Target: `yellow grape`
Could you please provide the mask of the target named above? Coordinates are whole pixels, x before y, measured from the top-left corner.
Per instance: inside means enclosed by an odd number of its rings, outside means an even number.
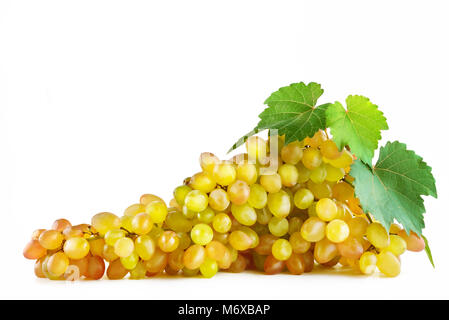
[[[196,225],[192,228],[190,235],[192,240],[195,244],[204,245],[208,244],[213,238],[213,231],[211,227],[206,224],[201,223]]]
[[[258,176],[258,174],[256,166],[254,164],[246,162],[240,163],[237,167],[237,179],[245,182],[249,185],[256,183]]]
[[[292,253],[292,247],[288,240],[282,239],[278,239],[273,243],[272,248],[272,254],[277,260],[284,261],[290,258],[290,257]]]
[[[268,199],[267,203],[268,207],[273,215],[276,217],[281,218],[285,218],[290,213],[291,207],[290,197],[287,192],[283,191],[285,190],[280,190],[279,192],[275,193],[271,193],[268,195]]]
[[[344,202],[352,198],[354,198],[354,188],[349,184],[346,182],[342,181],[337,183],[332,187],[332,196],[336,199],[342,202]]]
[[[214,189],[209,195],[209,206],[213,209],[217,211],[224,211],[224,210],[229,207],[230,201],[228,194],[225,190],[221,189]]]
[[[132,230],[132,221],[134,217],[132,216],[125,216],[125,215],[120,218],[121,222],[121,224],[122,228],[129,232],[133,231]]]
[[[302,254],[307,252],[310,248],[312,243],[306,240],[302,237],[301,232],[295,232],[290,236],[289,241],[292,247],[293,252],[298,254]]]
[[[139,261],[135,267],[134,269],[130,270],[130,279],[138,280],[139,279],[144,279],[147,271],[145,265],[143,261]]]
[[[206,209],[208,205],[208,198],[207,194],[199,190],[192,190],[192,191],[188,193],[185,199],[185,205],[188,210],[195,212],[200,212]]]
[[[120,218],[115,215],[111,213],[106,212],[102,212],[93,216],[91,222],[92,227],[102,236],[104,236],[105,235],[107,231],[115,229],[120,229],[121,226],[121,222]]]
[[[229,236],[229,240],[228,240],[230,245],[237,250],[242,251],[249,249],[252,245],[253,241],[250,236],[248,236],[245,232],[238,230],[232,232]]]
[[[267,203],[268,200],[267,193],[264,188],[259,184],[252,184],[250,187],[250,191],[248,199],[248,204],[254,208],[259,209],[260,209],[264,208]]]
[[[117,240],[114,246],[114,252],[118,257],[122,258],[127,257],[133,253],[134,249],[134,244],[133,240],[127,237],[125,237]]]
[[[320,166],[322,162],[322,157],[320,152],[316,149],[312,147],[305,149],[303,154],[302,161],[303,164],[307,169],[312,170]]]
[[[215,189],[216,184],[212,177],[212,175],[206,172],[200,172],[195,174],[191,177],[191,178],[189,182],[189,187],[193,188],[191,189],[199,190],[205,193],[208,193]]]
[[[218,164],[220,161],[218,157],[217,158],[214,154],[207,152],[205,152],[200,155],[200,160],[199,160],[201,168],[202,168],[204,172],[206,172],[210,174],[212,174],[213,171],[216,164]]]
[[[301,228],[301,235],[306,241],[313,242],[317,242],[321,240],[325,237],[325,233],[326,223],[317,217],[309,217],[303,224]]]
[[[206,278],[210,278],[214,276],[218,271],[218,265],[216,261],[208,257],[206,257],[200,267],[200,271],[202,275]]]
[[[405,240],[401,237],[398,235],[390,235],[390,242],[389,246],[384,249],[387,250],[398,256],[402,255],[407,249],[407,244]]]
[[[332,195],[332,189],[330,185],[326,182],[325,182],[318,184],[314,183],[313,181],[309,180],[307,183],[307,187],[314,195],[316,199],[330,198]]]
[[[117,240],[126,236],[126,232],[124,230],[118,229],[114,229],[116,230],[109,230],[104,237],[105,243],[111,246],[115,246],[114,245]]]
[[[220,163],[215,165],[213,172],[213,176],[212,176],[216,183],[222,186],[227,186],[229,185],[236,180],[237,173],[234,164],[226,162],[222,162]]]
[[[38,259],[45,256],[47,253],[47,249],[46,249],[40,244],[38,240],[30,240],[32,241],[28,242],[23,251],[23,254],[25,258],[33,260]]]
[[[298,183],[304,183],[308,181],[310,177],[311,173],[311,171],[305,167],[302,163],[303,162],[299,162],[296,166],[298,170]]]
[[[326,238],[335,243],[339,243],[342,242],[347,239],[350,233],[350,230],[348,225],[345,221],[338,219],[334,219],[327,224],[326,229]]]
[[[137,265],[139,261],[139,257],[137,253],[136,252],[132,252],[131,254],[125,257],[121,257],[120,260],[121,263],[125,269],[130,270],[134,269]]]
[[[63,248],[64,252],[70,259],[74,259],[76,260],[84,258],[89,252],[90,250],[90,246],[88,241],[84,238],[71,238],[67,240],[66,241]]]
[[[47,271],[54,277],[58,277],[64,274],[66,271],[69,265],[69,259],[66,254],[62,253],[64,252],[59,251],[50,256],[46,264]]]
[[[336,182],[341,180],[345,176],[345,172],[343,168],[337,168],[329,164],[325,164],[324,167],[326,172],[325,179],[326,180],[332,182]]]
[[[141,235],[146,234],[150,232],[153,226],[153,222],[149,214],[145,213],[139,213],[133,218],[132,223],[132,232],[137,233],[135,234]]]
[[[336,218],[338,214],[338,208],[335,202],[332,200],[328,198],[322,198],[317,202],[316,207],[316,212],[319,218],[324,221],[330,221]]]
[[[231,207],[231,211],[235,219],[241,224],[248,226],[254,225],[256,223],[257,219],[257,215],[254,209],[250,205],[246,204],[240,205],[232,204]]]
[[[294,202],[296,207],[300,209],[306,209],[310,207],[314,201],[314,195],[309,189],[303,188],[297,190],[294,196]]]
[[[244,226],[242,226],[238,229],[241,231],[245,232],[251,239],[252,243],[250,247],[250,248],[254,248],[258,246],[260,240],[258,234],[252,228]]]
[[[236,181],[229,185],[227,190],[229,197],[230,201],[234,204],[238,205],[242,205],[246,203],[249,197],[250,193],[250,188],[246,182],[240,180],[236,180]]]
[[[139,257],[143,260],[150,260],[154,253],[156,248],[154,240],[149,236],[147,235],[142,235],[138,237],[137,237],[135,241],[135,250]]]
[[[352,164],[353,160],[353,158],[351,154],[348,150],[344,149],[343,149],[341,154],[338,158],[334,159],[329,159],[329,164],[337,168],[344,168],[348,167]]]
[[[150,217],[152,222],[155,223],[159,223],[157,224],[164,222],[166,217],[168,213],[167,207],[164,201],[153,201],[146,205],[145,210],[145,211]]]
[[[299,141],[296,141],[291,143],[281,148],[281,157],[282,159],[285,163],[294,165],[296,164],[302,159],[303,155],[303,147]]]
[[[224,233],[228,232],[231,228],[232,224],[230,217],[227,214],[223,213],[218,213],[213,219],[212,223],[214,230],[218,231],[216,232]]]
[[[376,268],[377,260],[377,255],[372,252],[364,252],[361,256],[359,262],[359,267],[361,272],[365,274],[372,274],[375,272]]]
[[[151,194],[143,194],[140,198],[140,203],[146,206],[150,203],[154,201],[165,202],[161,198],[155,195]]]
[[[298,181],[299,175],[298,170],[295,165],[289,164],[283,164],[283,165],[279,167],[278,171],[279,177],[280,175],[282,185],[288,187],[292,187],[296,185]]]
[[[206,251],[204,247],[200,245],[196,244],[195,244],[191,246],[184,252],[183,259],[183,263],[185,267],[191,270],[193,270],[199,268],[204,261],[206,257]]]
[[[329,262],[337,256],[339,252],[338,251],[336,244],[325,238],[322,239],[315,244],[314,251],[314,256],[315,260],[319,263],[324,264]]]
[[[257,136],[252,136],[247,139],[246,143],[245,143],[248,155],[250,159],[259,161],[259,162],[265,158],[267,154],[267,142],[263,139]]]
[[[274,193],[278,192],[281,188],[282,187],[282,183],[280,175],[276,173],[272,173],[274,174],[265,175],[261,175],[260,180],[260,184],[266,191],[270,193]]]
[[[270,220],[268,224],[268,226],[270,233],[274,235],[274,236],[281,237],[288,233],[289,227],[289,223],[287,219],[285,218],[281,218],[275,217],[273,216]]]
[[[350,231],[351,236],[360,238],[366,234],[367,226],[368,228],[369,223],[365,218],[361,217],[356,217],[352,218],[347,221]]]
[[[133,217],[139,213],[144,212],[145,212],[145,207],[144,205],[140,203],[135,203],[137,204],[133,204],[126,208],[124,212],[124,216],[128,216]]]
[[[390,243],[390,240],[388,232],[385,229],[380,223],[374,222],[376,223],[372,223],[367,227],[366,234],[368,241],[377,248],[382,249],[388,247]]]
[[[327,175],[327,171],[325,165],[321,164],[321,165],[317,167],[312,170],[310,176],[310,180],[318,184],[323,183],[326,179]]]
[[[169,212],[166,218],[165,223],[169,229],[170,229],[176,232],[188,232],[191,230],[192,226],[192,221],[191,221],[184,216],[183,213],[177,210],[174,210]]]
[[[174,191],[173,190],[173,195],[177,203],[181,206],[183,206],[185,203],[185,198],[190,191],[192,190],[189,186],[185,185],[181,185],[181,186],[176,187]]]
[[[57,249],[61,246],[64,239],[64,237],[61,232],[60,232],[56,230],[47,230],[43,232],[42,232],[39,237],[39,241],[40,245],[46,249],[51,250]]]
[[[178,248],[180,240],[176,233],[173,231],[167,231],[169,230],[165,231],[159,236],[158,241],[158,245],[160,249],[164,252],[172,252]]]
[[[52,229],[61,232],[68,228],[72,226],[70,222],[66,219],[58,219],[53,222],[51,230]]]
[[[334,160],[340,157],[341,153],[338,148],[334,141],[330,140],[327,140],[322,143],[321,143],[319,147],[321,152],[323,156],[324,157],[330,160]]]
[[[376,264],[379,270],[385,275],[389,277],[395,277],[399,275],[401,266],[400,261],[392,252],[385,250],[383,251],[377,255],[377,262]]]

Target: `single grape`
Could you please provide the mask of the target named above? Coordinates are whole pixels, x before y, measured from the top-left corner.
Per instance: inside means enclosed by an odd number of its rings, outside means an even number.
[[[306,209],[310,207],[314,201],[314,196],[312,192],[308,189],[304,188],[299,188],[294,195],[294,202],[296,207],[300,209]]]
[[[201,223],[196,225],[192,228],[190,235],[193,242],[200,245],[205,245],[209,243],[212,240],[213,236],[213,231],[212,229],[209,225]]]
[[[143,212],[138,214],[133,218],[132,223],[132,232],[133,232],[139,235],[143,235],[149,233],[153,227],[153,222],[149,214]],[[158,202],[153,202],[149,205],[156,203]]]
[[[311,247],[311,242],[310,242],[306,240],[302,237],[301,232],[295,232],[290,236],[289,241],[292,247],[293,252],[298,254],[302,254],[307,252]]]
[[[342,181],[337,183],[332,187],[332,195],[335,199],[339,201],[344,202],[352,198],[354,198],[354,188],[346,182]]]
[[[159,236],[158,241],[158,245],[160,249],[164,252],[172,252],[178,248],[179,244],[179,238],[175,232],[173,231],[165,231]]]
[[[200,155],[200,160],[199,158],[200,165],[204,172],[206,172],[210,174],[212,174],[213,171],[216,164],[218,164],[220,161],[218,157],[217,158],[214,154],[207,152],[205,152]]]
[[[377,262],[376,264],[379,270],[385,275],[389,277],[396,277],[400,272],[400,266],[401,268],[400,260],[391,252],[387,250],[383,250],[382,252],[377,255]]]
[[[192,191],[188,193],[185,199],[185,206],[191,211],[196,212],[200,212],[206,209],[208,205],[208,198],[207,194],[199,190],[192,190]]]
[[[139,261],[135,267],[134,269],[130,270],[130,279],[134,279],[136,280],[140,279],[144,279],[147,271],[144,262],[140,261]]]
[[[246,204],[240,205],[232,204],[231,207],[231,211],[236,220],[241,224],[248,226],[254,225],[256,223],[257,219],[257,215],[255,210],[250,205]]]
[[[267,207],[264,207],[264,208],[256,210],[257,218],[257,223],[261,224],[262,225],[267,225],[272,217],[273,216],[272,214]]]
[[[306,220],[303,224],[301,228],[301,235],[304,240],[311,242],[317,242],[321,240],[325,237],[325,233],[326,223],[317,217],[310,217],[310,218]]]
[[[179,271],[183,269],[184,267],[183,260],[184,250],[179,248],[174,251],[168,254],[168,265],[172,270]]]
[[[364,252],[361,256],[359,262],[359,267],[361,272],[365,274],[371,274],[375,272],[376,268],[377,260],[377,255],[371,252]]]
[[[81,259],[85,257],[89,252],[90,251],[90,247],[89,243],[86,239],[82,238],[71,238],[67,240],[66,241],[63,248],[64,252],[69,258],[74,259]]]
[[[310,170],[313,170],[321,165],[322,161],[322,157],[320,152],[316,149],[312,147],[304,150],[302,160],[303,166]]]
[[[113,230],[109,230],[105,235],[104,239],[106,244],[111,245],[109,246],[114,246],[114,245],[117,240],[126,236],[126,232],[123,230],[119,229],[115,229]]]
[[[267,142],[263,139],[261,137],[255,136],[250,136],[245,143],[249,159],[254,160],[260,161],[264,159],[266,157],[267,153]]]
[[[61,232],[67,228],[72,226],[70,222],[66,219],[59,219],[53,222],[52,229],[57,231]]]
[[[231,228],[232,223],[230,218],[227,214],[223,213],[218,213],[213,219],[212,225],[213,225],[214,230],[218,231],[216,232],[224,233],[228,232]]]
[[[172,210],[174,211],[169,211],[167,216],[165,222],[168,228],[176,232],[189,232],[192,228],[192,221],[186,218],[183,213],[177,210]]]
[[[310,177],[311,173],[311,171],[305,167],[302,163],[303,162],[299,162],[296,166],[298,171],[298,183],[304,183],[308,181]]]
[[[272,248],[272,256],[278,260],[284,261],[290,258],[290,257],[292,253],[292,247],[288,240],[282,239],[278,239],[273,243]]]
[[[64,238],[61,232],[60,231],[52,230],[45,230],[39,237],[39,242],[43,248],[50,250],[53,250],[61,247]]]
[[[303,155],[303,147],[299,141],[295,141],[295,142],[290,143],[282,148],[281,151],[281,157],[284,162],[290,164],[294,165],[296,164],[302,159]]]
[[[120,260],[120,261],[124,267],[128,270],[130,270],[134,269],[139,261],[139,257],[137,253],[134,250],[131,254],[125,257],[121,257]]]
[[[305,269],[305,262],[303,257],[301,254],[293,253],[292,254],[288,260],[286,260],[286,266],[288,270],[291,274],[298,275],[304,273]]]
[[[258,246],[259,242],[259,237],[257,233],[251,228],[246,226],[241,226],[239,229],[239,230],[244,232],[245,233],[250,237],[252,242],[250,248],[254,248]]]
[[[299,217],[291,217],[289,221],[289,228],[288,232],[290,235],[301,230],[302,224],[305,222]]]
[[[377,248],[383,249],[384,248],[388,247],[390,243],[389,235],[388,233],[383,226],[379,223],[375,222],[376,223],[372,223],[367,227],[366,234],[368,241]]]
[[[317,262],[323,264],[328,262],[335,258],[338,254],[339,252],[336,244],[332,242],[325,238],[316,243],[314,249],[314,257]]]
[[[287,187],[291,187],[295,186],[298,182],[299,175],[298,170],[295,165],[289,164],[284,164],[279,167],[278,171],[279,177],[280,175],[282,185]]]
[[[267,255],[271,254],[272,250],[272,246],[277,239],[279,238],[271,234],[265,234],[261,236],[260,237],[258,246],[254,248],[255,252],[256,252],[260,255]]]
[[[328,198],[323,198],[318,201],[316,205],[316,212],[319,218],[324,221],[330,221],[336,218],[338,214],[338,209],[336,203],[332,200]]]
[[[40,235],[47,230],[45,229],[38,229],[34,231],[33,232],[31,238],[31,240],[39,240]]]
[[[32,240],[28,242],[23,251],[23,254],[25,258],[33,260],[38,259],[45,256],[47,253],[47,249],[46,249],[42,246],[38,240]]]
[[[405,230],[402,230],[398,232],[398,235],[402,237],[406,242],[407,246],[407,250],[415,252],[419,252],[425,249],[425,243],[423,238],[418,236],[419,235],[415,234],[412,230],[408,236]]]
[[[203,191],[201,192],[208,193],[215,189],[216,184],[212,177],[212,175],[206,172],[201,172],[194,174],[191,178],[188,185],[193,189]]]
[[[405,240],[401,237],[398,235],[390,235],[390,242],[389,246],[384,249],[387,250],[398,256],[402,255],[407,249],[407,244]]]
[[[288,219],[284,218],[272,217],[269,222],[268,224],[269,232],[275,236],[279,237],[283,236],[288,233],[289,225]]]
[[[173,195],[177,203],[181,206],[183,206],[185,203],[185,198],[190,191],[192,190],[189,186],[185,185],[181,185],[181,186],[176,187],[174,191],[173,190]]]
[[[281,189],[282,185],[282,181],[280,175],[276,173],[272,173],[274,174],[267,174],[261,175],[260,179],[260,183],[265,190],[270,193],[275,193],[279,191]]]
[[[321,165],[312,170],[310,176],[310,180],[318,184],[322,183],[326,180],[327,176],[327,172],[326,168],[324,164],[321,164]]]
[[[324,157],[330,160],[334,160],[340,157],[341,153],[338,148],[334,141],[330,140],[325,140],[327,141],[322,141],[324,142],[320,144],[319,148],[323,156]]]
[[[214,276],[218,271],[218,265],[216,261],[208,257],[206,257],[200,267],[200,271],[202,275],[206,278],[210,278]]]
[[[143,194],[140,198],[140,203],[145,206],[146,206],[150,203],[156,201],[164,203],[163,199],[155,195],[151,194]]]
[[[236,249],[236,250],[243,251],[249,249],[253,244],[253,239],[244,232],[239,230],[236,230],[231,233],[228,240],[232,247]]]
[[[259,209],[260,209],[264,208],[267,203],[268,200],[267,193],[264,188],[259,184],[252,184],[250,187],[250,191],[248,199],[248,204],[254,208]]]
[[[209,195],[209,206],[213,209],[217,211],[222,211],[229,207],[230,201],[228,194],[225,190],[221,189],[214,189]]]
[[[246,161],[242,163],[240,163],[237,167],[237,179],[245,182],[249,185],[256,183],[258,176],[257,169],[255,165]]]
[[[191,245],[184,253],[183,259],[183,263],[185,267],[192,270],[195,269],[199,268],[204,261],[206,257],[206,251],[204,247],[198,244]]]
[[[325,182],[318,184],[314,183],[313,181],[309,180],[307,183],[307,189],[309,189],[313,194],[316,199],[330,198],[332,195],[332,189],[330,185],[326,182]]]
[[[283,261],[276,259],[273,255],[269,255],[266,259],[264,265],[264,269],[265,273],[271,275],[275,274],[280,273],[285,269],[285,261]]]
[[[238,255],[235,261],[234,260],[229,268],[229,271],[235,273],[239,273],[244,271],[247,267],[247,261],[245,257],[241,254],[238,254]]]
[[[105,212],[94,215],[92,218],[91,224],[94,229],[102,236],[104,236],[105,235],[107,231],[115,229],[120,229],[121,226],[121,222],[120,218],[115,215],[111,213]]]
[[[324,164],[326,165],[324,167],[326,172],[325,177],[326,175],[325,180],[332,182],[336,182],[339,181],[344,178],[345,174],[345,170],[342,168],[336,168],[329,164]]]
[[[103,277],[105,270],[105,265],[104,261],[101,257],[97,256],[89,256],[91,257],[87,257],[87,262],[88,260],[86,275],[85,273],[86,278],[90,279],[97,280]]]
[[[144,212],[145,212],[145,207],[144,205],[140,203],[135,203],[137,204],[133,204],[126,208],[124,212],[124,216],[133,217],[139,213]]]
[[[157,223],[159,224],[164,222],[168,213],[168,210],[166,205],[165,202],[161,201],[153,201],[148,204],[147,204],[145,208],[145,212],[150,216],[151,220],[153,223]]]
[[[148,272],[156,274],[161,272],[164,270],[168,263],[168,254],[157,248],[154,252],[150,259],[144,261],[145,266]]]
[[[349,227],[350,231],[350,235],[353,237],[357,237],[359,238],[365,235],[369,223],[365,218],[361,217],[355,217],[348,220],[347,223]]]
[[[334,159],[329,159],[329,164],[337,168],[344,168],[348,167],[352,164],[353,160],[353,158],[351,154],[348,150],[344,149],[343,149],[340,156],[338,158]]]
[[[66,254],[62,253],[64,252],[59,251],[50,256],[50,257],[47,263],[47,268],[50,273],[55,276],[58,277],[64,274],[64,273],[67,269],[69,265],[69,259]]]
[[[342,256],[349,259],[359,259],[362,254],[363,254],[364,250],[364,249],[360,241],[356,238],[352,237],[348,237],[345,241],[342,242],[337,244],[337,247],[340,254]]]
[[[115,260],[111,262],[110,262],[106,272],[108,278],[112,280],[117,280],[122,279],[127,275],[129,271],[123,266],[120,260]]]
[[[110,246],[109,246],[105,244],[103,248],[102,256],[106,261],[111,262],[118,259],[119,257],[115,253],[114,247]]]
[[[242,205],[246,203],[250,195],[250,188],[247,183],[241,180],[236,180],[236,181],[229,185],[228,188],[228,193],[230,201],[234,204],[238,205]]]
[[[215,165],[213,172],[213,176],[212,176],[216,183],[222,186],[227,186],[234,182],[236,179],[237,173],[234,164],[226,162],[222,162],[220,163]]]
[[[44,257],[37,259],[34,266],[34,270],[36,277],[41,278],[46,278],[46,277],[42,270],[42,264],[45,258]]]
[[[347,239],[350,233],[350,230],[348,225],[345,221],[338,219],[336,219],[329,222],[326,227],[326,238],[335,243],[339,243],[342,242]]]
[[[114,252],[118,257],[123,258],[127,257],[133,253],[134,249],[134,244],[133,240],[127,237],[125,237],[117,240],[114,246]]]

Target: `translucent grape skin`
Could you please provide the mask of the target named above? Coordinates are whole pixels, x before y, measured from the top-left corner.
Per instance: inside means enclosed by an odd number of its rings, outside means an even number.
[[[292,254],[286,261],[286,266],[289,272],[294,275],[299,275],[304,273],[305,271],[306,265],[303,257],[301,254],[293,253]]]
[[[38,240],[30,240],[32,241],[28,242],[23,251],[23,254],[25,258],[33,260],[36,260],[40,258],[45,256],[47,253],[47,249],[46,249],[42,246]]]
[[[398,233],[399,236],[403,238],[406,242],[407,246],[407,250],[415,252],[419,252],[425,249],[425,242],[423,238],[422,237],[418,237],[417,234],[412,231],[411,231],[409,235],[408,236],[405,230],[400,230]]]
[[[286,264],[285,261],[281,261],[276,259],[276,258],[271,255],[269,255],[266,259],[264,265],[264,269],[265,273],[269,275],[273,275],[279,273],[281,273],[284,269]]]
[[[191,245],[184,253],[183,259],[183,263],[185,267],[192,270],[195,269],[199,268],[204,261],[204,260],[206,256],[206,251],[204,247],[198,244]]]
[[[112,280],[117,280],[122,279],[128,274],[129,270],[126,269],[122,264],[120,260],[115,260],[111,262],[110,262],[106,272],[108,278]]]
[[[97,280],[102,278],[105,272],[105,265],[104,260],[97,256],[90,256],[92,257],[88,257],[88,264],[87,269],[86,276],[88,279]]]

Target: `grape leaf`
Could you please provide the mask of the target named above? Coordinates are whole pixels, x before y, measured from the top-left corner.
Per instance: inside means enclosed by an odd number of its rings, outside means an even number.
[[[350,175],[355,178],[354,184],[356,196],[360,199],[361,205],[365,212],[369,212],[389,230],[390,225],[395,219],[402,224],[408,234],[412,230],[420,236],[424,225],[423,215],[425,211],[422,195],[430,195],[436,198],[437,194],[434,177],[431,172],[431,168],[424,162],[422,158],[406,148],[405,144],[396,141],[390,142],[380,149],[379,158],[373,169],[358,159],[351,167]]]
[[[432,255],[430,248],[428,244],[428,242],[427,238],[423,235],[422,236],[425,242],[425,250],[428,258],[433,267],[434,269],[435,267],[435,266]]]
[[[298,140],[300,141],[308,136],[311,137],[320,129],[325,129],[326,125],[326,118],[325,111],[329,104],[324,104],[316,107],[317,100],[323,93],[321,85],[313,82],[306,84],[302,82],[300,83],[294,83],[288,86],[280,88],[279,90],[271,94],[265,102],[268,106],[259,116],[260,120],[257,126],[258,130],[267,129],[277,129],[279,135],[285,135],[285,144]]]
[[[245,143],[249,137],[250,137],[258,133],[259,131],[259,129],[257,127],[255,128],[243,136],[229,149],[227,153],[229,153]]]
[[[388,129],[386,120],[382,113],[368,98],[357,95],[349,95],[346,100],[347,109],[346,111],[340,102],[336,102],[328,107],[326,113],[326,120],[327,124],[330,129],[334,142],[336,143],[340,150],[347,144],[353,153],[364,162],[371,166],[371,162],[374,155],[374,151],[378,146],[378,142],[381,138],[380,131]]]

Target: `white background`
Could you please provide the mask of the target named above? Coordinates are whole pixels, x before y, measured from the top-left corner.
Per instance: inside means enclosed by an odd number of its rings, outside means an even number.
[[[130,1],[38,1],[2,0],[0,4],[0,207],[1,213],[0,298],[190,298],[194,299],[217,298],[313,299],[318,298],[448,298],[448,192],[447,137],[449,53],[447,38],[449,26],[447,1]],[[326,91],[320,102],[343,101],[349,93],[367,95],[385,114],[391,129],[383,134],[382,144],[389,140],[405,142],[431,165],[437,181],[439,200],[426,198],[426,234],[433,250],[436,266],[433,271],[424,253],[403,255],[401,276],[393,279],[344,275],[323,272],[300,276],[239,274],[220,274],[212,279],[157,279],[65,283],[35,279],[32,261],[23,259],[22,250],[34,229],[50,227],[54,219],[66,217],[74,223],[89,222],[91,216],[100,211],[120,213],[143,193],[156,193],[169,200],[174,187],[199,169],[198,156],[202,151],[211,151],[222,157],[235,140],[255,126],[265,98],[278,88],[300,80],[320,82]]]

